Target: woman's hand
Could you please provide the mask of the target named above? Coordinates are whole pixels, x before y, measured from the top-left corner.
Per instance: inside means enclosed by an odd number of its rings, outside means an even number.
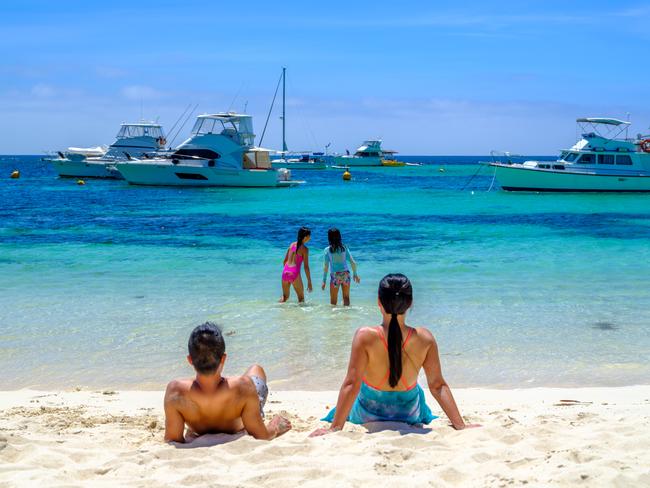
[[[466,429],[479,428],[483,426],[480,424],[464,424],[461,426],[454,426],[453,424],[449,424],[456,430],[464,430]]]
[[[310,294],[313,290],[312,282],[310,281],[308,281],[308,285],[307,287],[309,293],[310,291]]]
[[[307,437],[316,437],[326,435],[336,431],[329,428],[320,428],[315,430]]]

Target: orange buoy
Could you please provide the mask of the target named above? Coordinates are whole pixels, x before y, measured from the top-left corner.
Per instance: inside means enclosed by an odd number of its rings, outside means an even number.
[[[20,177],[20,172],[19,170],[15,170],[11,173],[10,178],[15,179],[21,178]]]

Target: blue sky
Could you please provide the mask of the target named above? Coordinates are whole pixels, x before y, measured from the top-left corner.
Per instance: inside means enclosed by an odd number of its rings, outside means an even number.
[[[650,2],[560,1],[441,2],[377,1],[280,2],[166,1],[28,1],[1,3],[0,17],[0,153],[35,153],[69,146],[111,143],[120,122],[139,120],[142,106],[145,119],[158,119],[169,128],[188,104],[199,104],[199,113],[245,109],[255,117],[256,132],[260,134],[282,65],[288,67],[287,137],[290,150],[320,149],[330,141],[335,151],[355,148],[364,138],[382,137],[385,146],[405,154],[487,154],[492,148],[528,154],[550,154],[574,142],[576,116],[631,116],[634,131],[647,131],[650,122],[648,45],[650,41]],[[274,112],[263,146],[280,148],[280,121]],[[189,133],[189,123],[177,141]]]

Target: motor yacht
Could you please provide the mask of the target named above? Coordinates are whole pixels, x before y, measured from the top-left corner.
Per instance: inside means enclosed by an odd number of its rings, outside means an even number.
[[[108,178],[121,179],[121,175],[115,170],[114,163],[131,158],[142,158],[149,154],[164,149],[166,142],[162,127],[158,124],[153,122],[141,122],[139,123],[127,123],[121,124],[114,143],[102,152],[101,147],[95,148],[70,148],[65,152],[59,152],[58,157],[49,159],[60,177]]]
[[[358,148],[353,155],[343,155],[334,157],[333,164],[340,167],[365,166],[383,166],[384,152],[381,147],[382,141],[380,140],[367,140]],[[390,151],[391,155],[394,151]]]
[[[128,182],[135,185],[180,186],[274,187],[290,186],[299,183],[290,179],[290,171],[285,169],[274,169],[270,162],[270,150],[254,146],[254,138],[252,116],[232,112],[199,115],[188,139],[181,144],[171,153],[162,157],[118,162],[115,167]]]
[[[510,191],[579,192],[641,192],[650,191],[650,135],[639,134],[634,138],[626,137],[630,122],[612,118],[578,118],[577,123],[582,133],[581,139],[570,149],[562,150],[556,161],[526,161],[517,163],[509,159],[492,161],[489,165],[495,168],[495,177],[503,190]]]

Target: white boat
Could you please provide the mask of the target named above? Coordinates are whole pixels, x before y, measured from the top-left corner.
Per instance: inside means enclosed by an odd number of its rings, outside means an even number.
[[[64,154],[70,159],[74,159],[99,158],[104,156],[108,150],[108,146],[97,146],[95,147],[82,148],[80,147],[68,147]]]
[[[327,168],[326,162],[321,153],[307,153],[292,157],[288,154],[284,154],[282,158],[274,159],[271,162],[273,168],[282,168],[304,170],[323,170]]]
[[[582,131],[582,138],[570,149],[561,151],[559,158],[554,161],[527,161],[516,163],[509,160],[501,161],[494,161],[488,164],[495,168],[495,177],[503,190],[510,191],[581,192],[643,192],[650,191],[650,135],[638,134],[636,138],[620,137],[623,132],[627,132],[630,122],[611,118],[578,118],[577,122]]]
[[[367,140],[359,147],[353,155],[344,155],[333,157],[333,165],[338,167],[369,166],[382,166],[384,157],[384,152],[381,147],[382,140]]]
[[[273,187],[291,186],[300,182],[290,181],[290,171],[272,169],[269,150],[254,146],[254,138],[252,116],[229,112],[198,116],[190,137],[166,157],[119,162],[114,166],[131,185],[179,186]]]
[[[100,148],[70,148],[64,153],[60,151],[58,158],[49,159],[60,177],[75,177],[114,178],[121,179],[121,175],[115,170],[114,163],[131,158],[141,158],[148,154],[164,149],[166,142],[161,125],[151,122],[141,122],[139,123],[125,123],[121,125],[114,143],[97,156]]]

